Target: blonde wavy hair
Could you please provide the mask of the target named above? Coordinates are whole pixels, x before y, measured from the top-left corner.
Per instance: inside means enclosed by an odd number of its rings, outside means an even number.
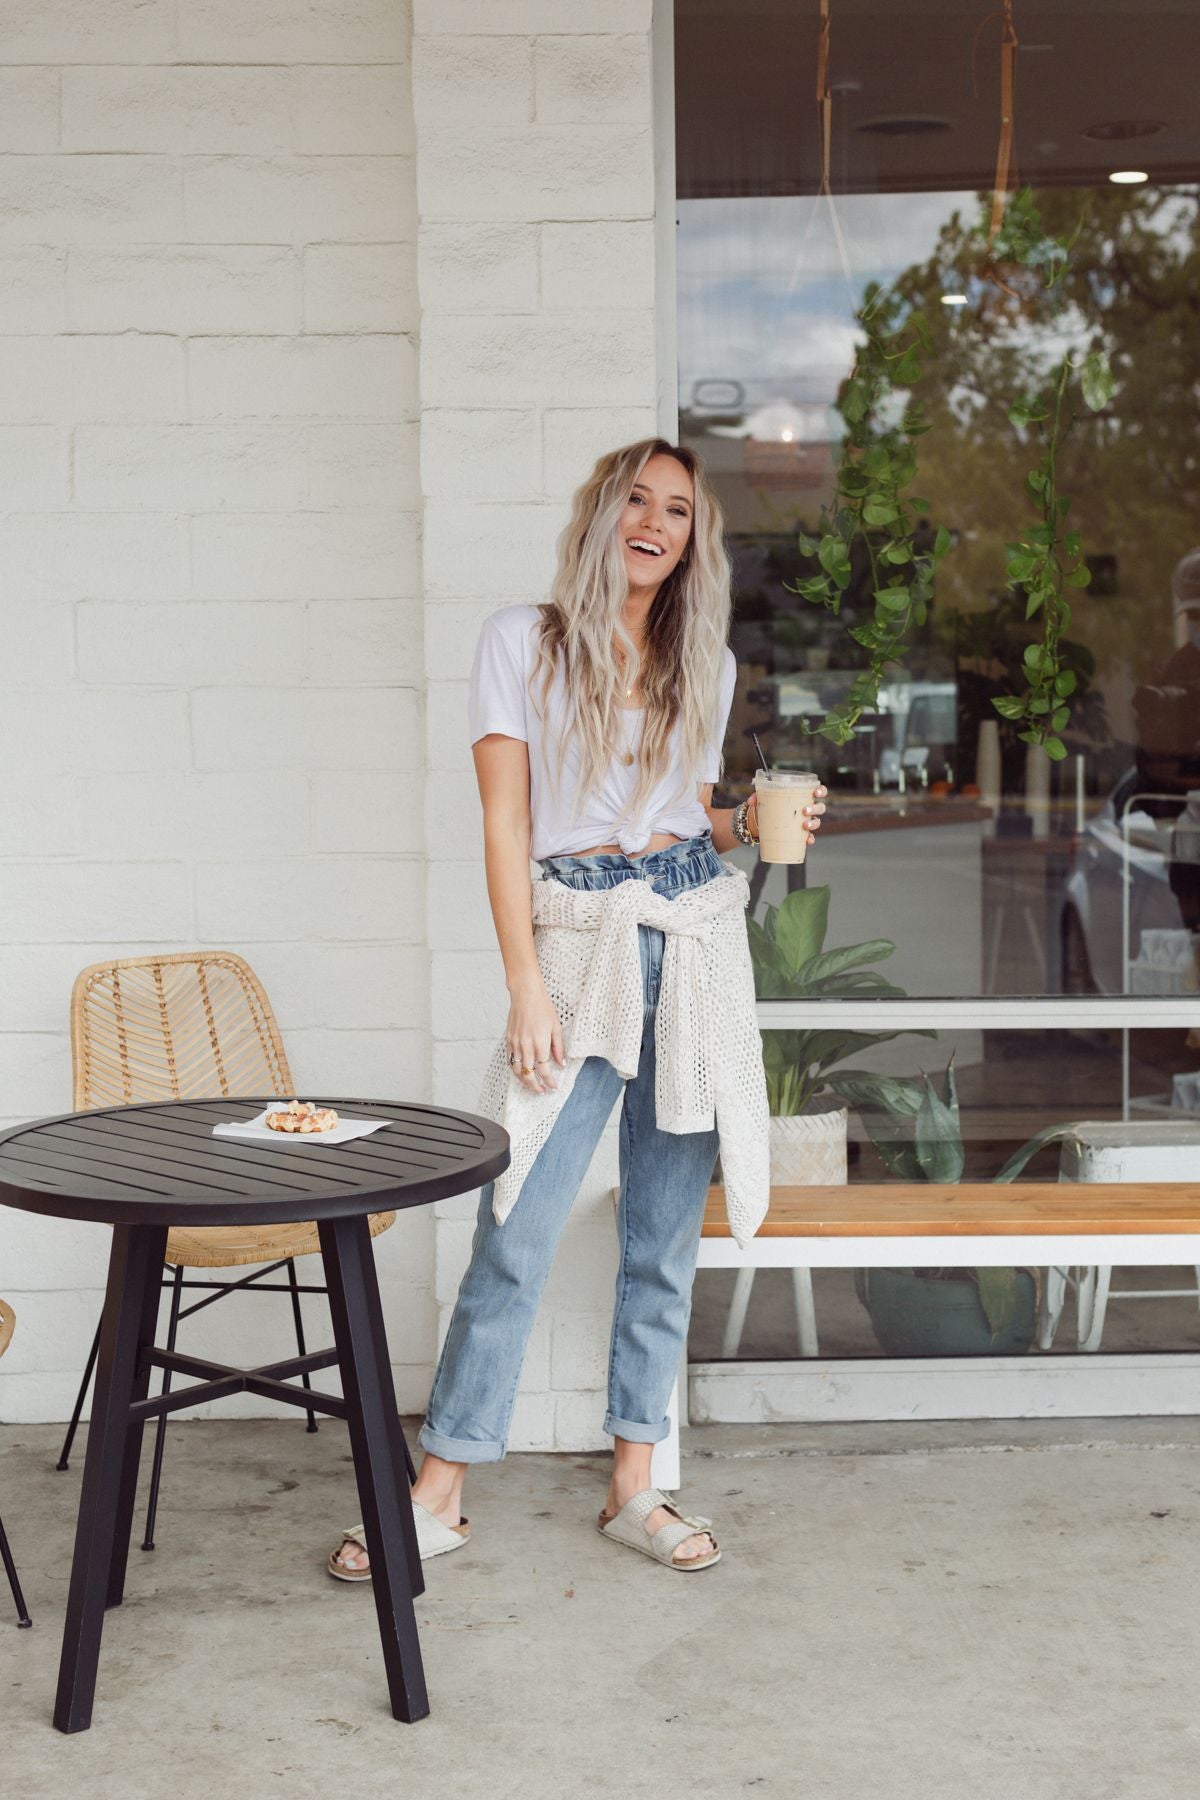
[[[556,789],[567,742],[576,741],[581,761],[574,799],[575,816],[600,785],[622,738],[621,701],[640,673],[645,710],[636,783],[626,810],[633,815],[668,767],[670,733],[678,720],[683,769],[695,773],[680,788],[680,797],[694,798],[702,759],[713,734],[731,614],[731,564],[725,548],[721,508],[698,455],[655,436],[604,454],[574,496],[571,517],[557,540],[558,566],[542,616],[530,691],[544,723],[549,692],[557,672],[563,674],[566,700],[560,731],[543,730],[542,747],[548,777]],[[665,579],[650,608],[641,655],[621,620],[629,586],[619,530],[621,515],[646,464],[656,455],[670,455],[691,475],[694,493],[692,530],[680,561]],[[546,739],[555,738],[552,757]]]

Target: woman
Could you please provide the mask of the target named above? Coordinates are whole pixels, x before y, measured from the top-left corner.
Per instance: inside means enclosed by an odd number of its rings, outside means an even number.
[[[712,1565],[721,1555],[715,1536],[648,1483],[653,1445],[668,1433],[665,1412],[687,1330],[701,1224],[718,1146],[728,1186],[734,1146],[711,1128],[687,1131],[692,1050],[655,1025],[660,993],[673,980],[676,1003],[700,996],[703,955],[737,987],[749,1028],[738,1041],[742,1085],[763,1083],[745,928],[746,878],[717,854],[758,840],[755,798],[728,812],[710,806],[737,672],[729,647],[730,573],[718,503],[695,454],[653,438],[603,456],[576,495],[548,605],[506,607],[485,622],[470,671],[469,724],[483,812],[487,885],[511,1003],[487,1111],[509,1123],[516,1165],[482,1190],[472,1250],[440,1357],[420,1441],[426,1454],[412,1492],[422,1557],[458,1548],[470,1533],[460,1505],[468,1466],[502,1459],[528,1336],[558,1238],[600,1136],[622,1091],[618,1273],[604,1429],[615,1438],[611,1482],[598,1525],[608,1537],[689,1573]],[[633,1056],[613,1061],[577,1050],[586,1012],[594,1032],[623,1029],[599,945],[631,941],[632,918],[655,909],[666,930],[638,922]],[[367,1579],[370,1565],[360,1526],[330,1556],[329,1571],[340,1579]],[[809,817],[810,845],[824,809],[820,787]],[[699,941],[702,957],[690,960],[676,929]],[[530,883],[530,859],[541,864],[542,882]],[[695,1077],[704,1111],[707,1069]],[[672,1095],[672,1118],[663,1119],[663,1089]]]

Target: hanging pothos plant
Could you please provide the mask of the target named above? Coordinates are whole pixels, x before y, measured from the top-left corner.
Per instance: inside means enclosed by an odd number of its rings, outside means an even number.
[[[800,533],[797,544],[802,554],[816,557],[821,571],[785,587],[837,615],[852,580],[855,545],[860,544],[869,564],[874,616],[848,633],[868,651],[869,665],[856,676],[842,701],[805,732],[842,744],[848,741],[862,712],[875,706],[887,667],[901,660],[912,629],[925,623],[936,565],[951,547],[950,533],[941,526],[927,549],[918,548],[918,533],[929,502],[907,493],[917,473],[916,439],[928,429],[919,404],[903,391],[919,380],[930,339],[924,316],[874,283],[868,286],[857,317],[864,336],[836,405],[846,427],[835,482],[834,509],[821,508],[819,541]]]
[[[1005,719],[1022,724],[1021,740],[1041,745],[1052,760],[1062,760],[1068,752],[1060,734],[1068,724],[1077,675],[1064,664],[1060,639],[1072,616],[1066,589],[1087,587],[1090,577],[1078,530],[1065,528],[1071,499],[1058,490],[1058,459],[1063,444],[1078,417],[1071,400],[1074,374],[1084,403],[1093,413],[1102,410],[1113,396],[1114,383],[1106,354],[1096,350],[1077,358],[1066,352],[1054,369],[1048,386],[1022,395],[1007,409],[1010,422],[1041,446],[1041,457],[1024,479],[1037,516],[1006,549],[1008,585],[1026,596],[1026,619],[1042,618],[1042,634],[1024,649],[1025,692],[993,699],[992,704]],[[1072,241],[1052,238],[1044,231],[1030,189],[1024,188],[1010,200],[992,247],[993,258],[1042,272],[1048,291],[1056,285],[1066,267]]]

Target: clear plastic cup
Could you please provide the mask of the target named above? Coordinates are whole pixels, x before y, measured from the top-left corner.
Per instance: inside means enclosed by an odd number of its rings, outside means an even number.
[[[808,832],[804,809],[811,805],[820,780],[819,775],[811,771],[777,770],[760,770],[755,771],[754,784],[756,793],[760,859],[769,863],[802,864],[805,860]]]

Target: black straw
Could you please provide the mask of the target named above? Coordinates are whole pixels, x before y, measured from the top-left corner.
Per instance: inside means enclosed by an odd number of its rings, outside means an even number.
[[[769,766],[756,733],[751,733],[754,743],[764,771],[769,773]]]

